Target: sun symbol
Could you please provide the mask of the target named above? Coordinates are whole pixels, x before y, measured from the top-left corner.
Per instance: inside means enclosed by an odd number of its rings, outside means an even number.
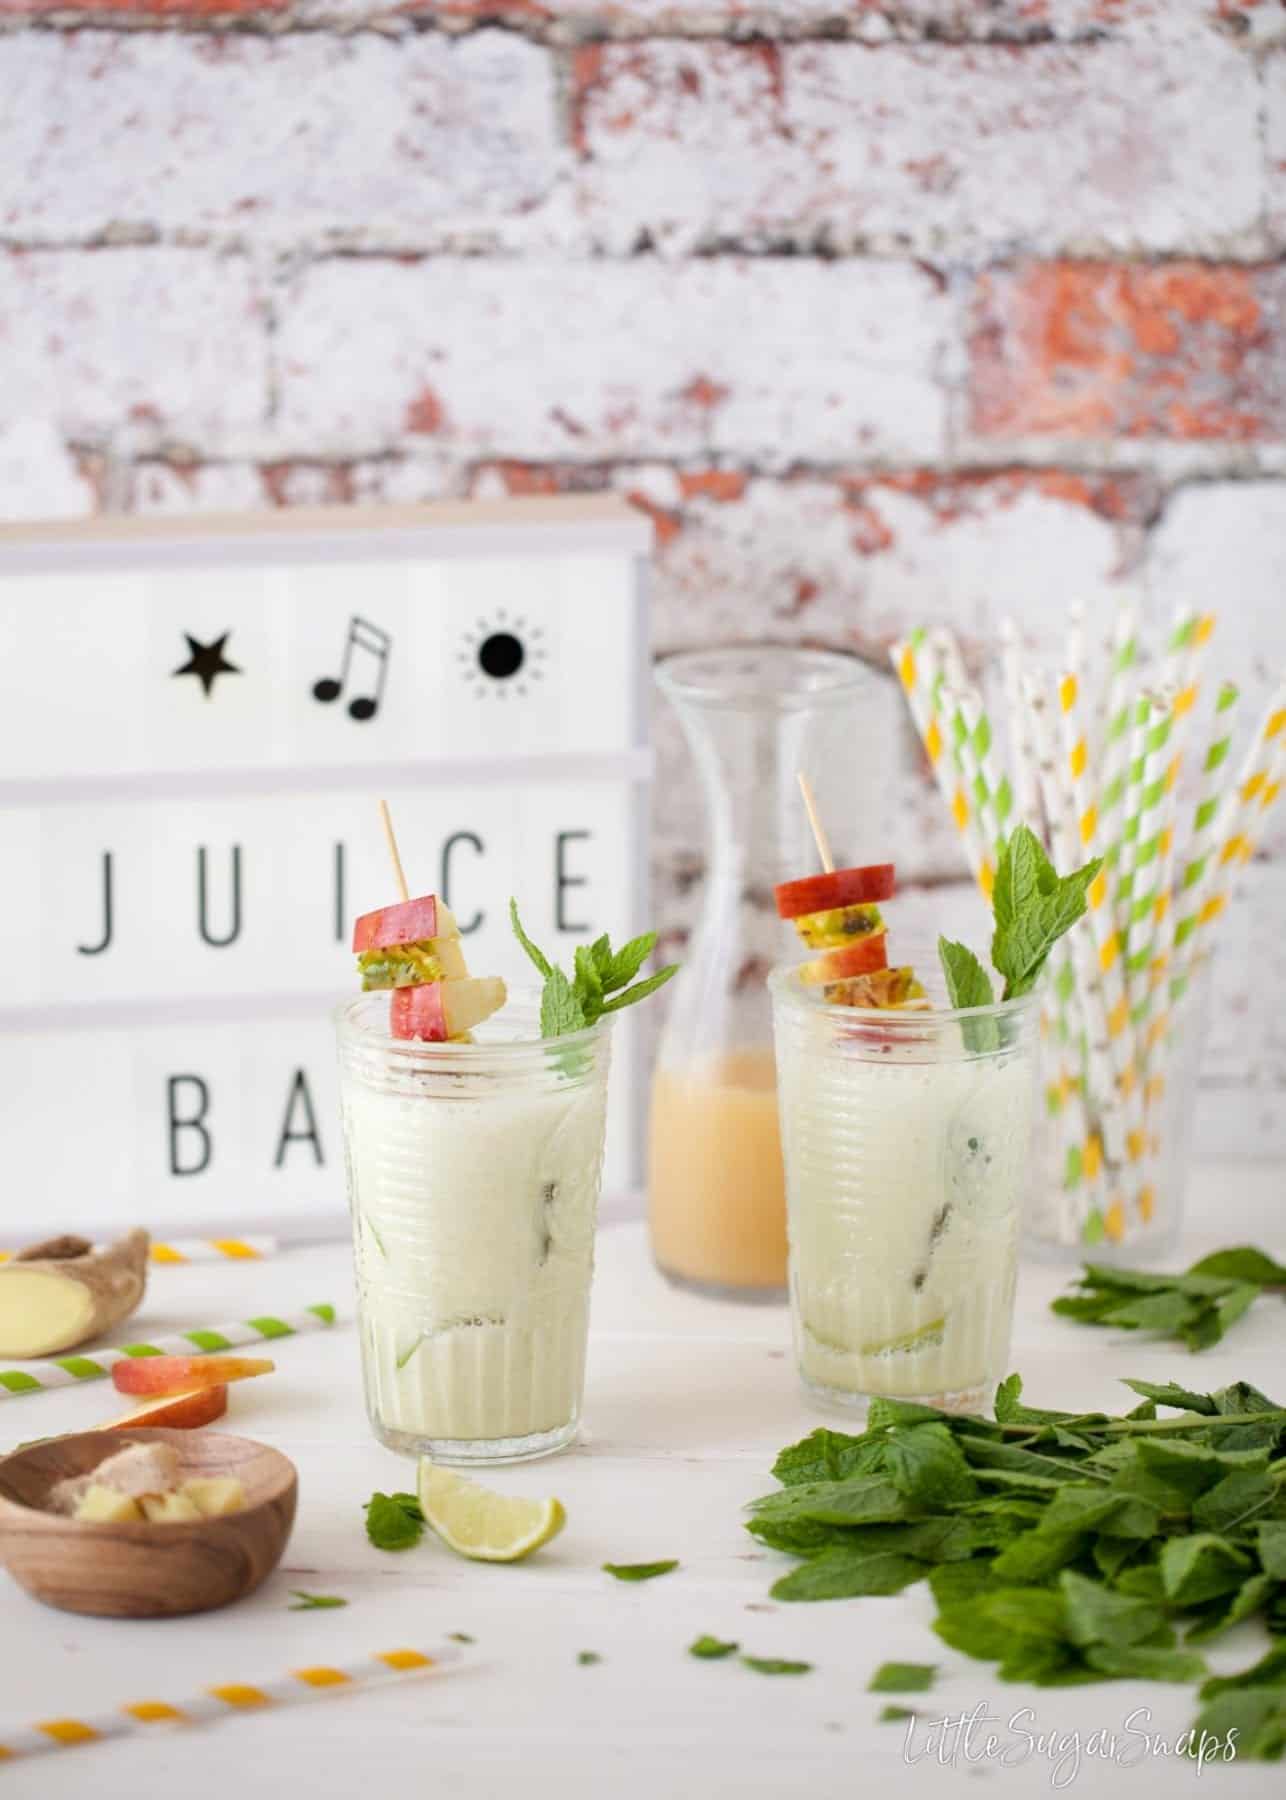
[[[544,632],[521,616],[512,617],[503,609],[497,609],[493,618],[479,617],[465,633],[457,656],[465,681],[477,697],[492,695],[504,699],[511,693],[524,698],[530,691],[529,683],[543,680],[543,664],[547,658],[543,643]]]

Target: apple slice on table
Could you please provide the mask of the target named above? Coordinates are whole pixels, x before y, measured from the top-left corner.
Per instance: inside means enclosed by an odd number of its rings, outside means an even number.
[[[367,951],[443,938],[459,938],[459,929],[450,910],[433,894],[397,903],[361,916],[355,921],[352,945],[353,952],[359,955]]]
[[[271,1359],[213,1354],[201,1356],[166,1355],[125,1359],[113,1365],[112,1380],[119,1393],[136,1396],[170,1396],[187,1394],[205,1387],[218,1386],[272,1372],[276,1365]]]
[[[504,981],[497,977],[479,977],[466,980],[434,982],[393,991],[390,1007],[390,1029],[395,1038],[441,1042],[463,1035],[487,1019],[505,1003],[507,992]]]
[[[227,1413],[228,1389],[224,1384],[161,1398],[134,1410],[125,1416],[105,1423],[96,1429],[102,1430],[125,1431],[138,1427],[164,1426],[179,1429],[192,1429],[207,1425]]]
[[[886,935],[882,932],[859,940],[842,948],[831,950],[803,965],[800,970],[800,979],[809,985],[829,983],[887,968]]]
[[[867,905],[891,899],[894,891],[894,865],[890,863],[837,870],[777,885],[774,890],[778,914],[784,919],[794,919],[804,915],[855,905]]]

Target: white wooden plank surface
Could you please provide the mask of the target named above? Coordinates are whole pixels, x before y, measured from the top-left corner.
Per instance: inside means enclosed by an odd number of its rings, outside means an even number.
[[[146,1697],[177,1698],[210,1682],[261,1678],[297,1664],[470,1633],[459,1665],[395,1689],[226,1723],[152,1742],[128,1740],[18,1763],[0,1775],[0,1799],[59,1800],[90,1791],[207,1800],[300,1793],[315,1798],[446,1792],[455,1800],[481,1800],[513,1790],[568,1800],[653,1800],[657,1794],[847,1800],[884,1776],[925,1797],[968,1779],[1001,1796],[1050,1792],[1050,1762],[941,1766],[918,1736],[905,1761],[903,1727],[875,1723],[883,1700],[864,1691],[871,1672],[885,1658],[939,1662],[930,1716],[983,1702],[1003,1723],[1021,1706],[1035,1709],[1030,1728],[1063,1735],[1121,1728],[1134,1707],[1151,1708],[1151,1729],[1173,1740],[1195,1716],[1191,1690],[1136,1682],[1057,1691],[1005,1686],[932,1636],[929,1592],[804,1607],[771,1603],[767,1589],[789,1561],[759,1547],[741,1529],[741,1506],[767,1487],[774,1452],[824,1419],[796,1389],[784,1309],[707,1303],[672,1291],[651,1271],[641,1226],[626,1224],[601,1235],[584,1442],[568,1455],[492,1477],[511,1492],[559,1493],[570,1512],[566,1532],[526,1566],[471,1565],[432,1543],[395,1557],[369,1547],[360,1506],[373,1488],[407,1485],[411,1466],[377,1445],[365,1427],[352,1326],[277,1345],[278,1374],[235,1391],[226,1428],[280,1444],[301,1470],[301,1513],[281,1570],[247,1603],[200,1619],[136,1623],[87,1620],[43,1609],[6,1580],[0,1586],[0,1727]],[[1036,1404],[1123,1407],[1119,1374],[1194,1380],[1204,1389],[1240,1377],[1282,1387],[1281,1311],[1265,1305],[1197,1364],[1180,1351],[1067,1325],[1047,1312],[1064,1272],[1028,1264],[1021,1285],[1013,1357]],[[348,1253],[335,1245],[296,1250],[261,1265],[214,1265],[155,1271],[146,1317],[149,1333],[331,1298],[352,1321]],[[1280,1164],[1207,1166],[1196,1175],[1185,1259],[1214,1244],[1256,1236],[1279,1249]],[[0,1403],[0,1443],[90,1426],[116,1410],[112,1390],[98,1385]],[[1097,1796],[1190,1792],[1196,1771],[1169,1760],[1134,1769],[1086,1759],[1079,1781]],[[733,1662],[704,1664],[687,1657],[686,1644],[703,1631],[738,1639],[749,1652],[811,1660],[815,1672],[799,1679],[761,1677]],[[1266,1765],[1206,1771],[1223,1796],[1267,1795],[1281,1775]],[[600,1563],[679,1556],[678,1572],[640,1587],[614,1583]],[[1258,1654],[1259,1637],[1243,1629],[1210,1651],[1215,1669],[1237,1668]],[[287,1611],[291,1587],[346,1596],[348,1610],[308,1614]],[[581,1649],[598,1651],[599,1666],[577,1666]]]

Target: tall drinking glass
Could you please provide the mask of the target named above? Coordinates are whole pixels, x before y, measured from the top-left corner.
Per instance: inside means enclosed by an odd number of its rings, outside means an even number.
[[[898,1397],[950,1410],[979,1411],[1005,1371],[1013,1310],[1020,1223],[1032,1171],[1038,1001],[1034,995],[971,1011],[892,1012],[827,1005],[812,998],[794,970],[781,967],[771,976],[787,1191],[792,1317],[798,1368],[805,1387],[823,1402],[863,1410],[872,1396]]]
[[[355,999],[337,1012],[344,1140],[356,1268],[359,1327],[367,1409],[376,1437],[395,1450],[463,1464],[514,1462],[556,1451],[576,1438],[581,1409],[596,1217],[602,1165],[611,1019],[558,1039],[540,1039],[535,999],[513,1000],[467,1044],[395,1040],[388,1031],[389,996],[385,992]]]

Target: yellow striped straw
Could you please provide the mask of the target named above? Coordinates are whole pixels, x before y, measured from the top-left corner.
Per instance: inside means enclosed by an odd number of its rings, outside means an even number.
[[[890,646],[890,655],[941,794],[960,837],[972,875],[982,883],[984,864],[982,842],[964,784],[958,771],[954,751],[947,738],[948,724],[940,709],[942,646],[930,646],[927,633],[921,630]]]
[[[1172,977],[1181,987],[1211,926],[1227,907],[1237,873],[1249,858],[1264,817],[1280,793],[1281,759],[1286,747],[1286,681],[1282,682],[1274,695],[1249,747],[1235,784],[1224,796],[1215,833],[1218,852],[1207,856],[1205,867],[1186,898],[1183,916],[1174,925]]]
[[[1087,892],[1087,911],[1095,961],[1088,965],[1091,981],[1097,990],[1106,1021],[1109,1055],[1117,1091],[1124,1095],[1127,1120],[1126,1151],[1133,1161],[1142,1122],[1141,1107],[1136,1085],[1137,1054],[1126,991],[1121,937],[1110,902],[1113,873],[1105,863]],[[1100,816],[1095,800],[1088,745],[1089,718],[1079,678],[1069,670],[1058,682],[1059,721],[1067,788],[1070,794],[1075,824],[1074,853],[1079,864],[1104,854]]]
[[[157,1728],[205,1724],[240,1714],[315,1700],[339,1693],[381,1686],[422,1674],[460,1658],[460,1652],[451,1645],[427,1651],[408,1648],[386,1650],[348,1664],[319,1663],[296,1668],[264,1682],[231,1682],[209,1687],[177,1701],[145,1698],[90,1715],[52,1717],[9,1730],[0,1726],[0,1763],[57,1750],[65,1750],[121,1737],[155,1735]]]
[[[149,1253],[151,1261],[158,1266],[180,1265],[198,1263],[259,1260],[277,1254],[279,1247],[278,1239],[266,1236],[212,1239],[178,1238],[168,1241],[152,1240]],[[12,1248],[0,1250],[0,1263],[10,1260],[17,1253]]]

